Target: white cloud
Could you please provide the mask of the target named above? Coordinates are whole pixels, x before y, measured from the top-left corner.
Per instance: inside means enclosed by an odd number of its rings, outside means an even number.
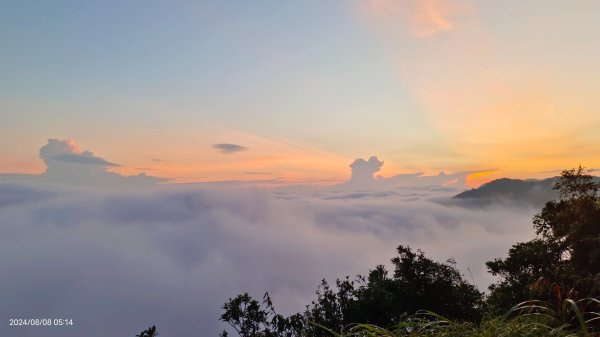
[[[66,317],[75,319],[75,327],[49,328],[0,326],[0,335],[55,336],[133,336],[148,325],[156,324],[164,336],[215,335],[224,327],[218,322],[221,305],[230,297],[244,291],[260,296],[269,290],[279,310],[289,313],[303,310],[310,301],[320,279],[365,273],[376,264],[387,263],[400,243],[424,249],[429,255],[441,260],[453,256],[464,271],[469,267],[476,282],[483,286],[492,280],[484,271],[484,261],[503,255],[514,241],[528,239],[532,234],[530,220],[534,210],[522,208],[469,209],[443,205],[431,200],[452,196],[451,190],[436,188],[418,188],[373,192],[352,192],[284,189],[271,191],[254,189],[209,190],[186,187],[156,188],[129,192],[69,189],[20,184],[0,184],[0,200],[8,200],[1,208],[0,263],[3,276],[0,280],[0,317]],[[18,190],[20,197],[10,198]]]
[[[383,189],[388,190],[401,187],[408,188],[433,186],[444,187],[452,187],[458,189],[467,189],[466,180],[470,173],[475,173],[471,171],[448,174],[441,172],[437,175],[427,176],[420,172],[408,174],[401,174],[387,178],[375,175],[383,167],[384,162],[379,160],[376,156],[371,156],[369,160],[357,159],[350,165],[352,172],[350,180],[344,183],[334,186],[334,189],[354,190],[359,189]]]
[[[149,176],[144,173],[132,176],[126,176],[113,172],[108,169],[121,166],[94,155],[91,151],[82,151],[74,140],[70,140],[48,139],[48,143],[40,148],[39,156],[44,162],[46,166],[46,171],[40,175],[32,175],[6,174],[0,175],[0,181],[31,181],[55,183],[64,185],[85,186],[91,186],[99,188],[121,188],[144,187],[152,186],[156,183],[166,181],[167,179]]]
[[[73,140],[68,140],[48,139],[48,143],[40,149],[40,157],[45,163],[49,171],[54,170],[54,166],[61,162],[64,163],[73,164],[90,165],[104,167],[118,167],[120,165],[107,161],[104,159],[96,156],[90,151],[81,151]]]

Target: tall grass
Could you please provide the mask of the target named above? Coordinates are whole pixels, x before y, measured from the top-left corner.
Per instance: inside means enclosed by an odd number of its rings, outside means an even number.
[[[487,317],[480,324],[453,321],[429,311],[421,311],[388,329],[369,324],[354,324],[347,327],[340,334],[321,326],[336,337],[569,337],[573,336],[590,337],[596,337],[600,335],[595,329],[600,324],[600,313],[592,311],[586,311],[586,308],[592,307],[599,308],[600,302],[596,299],[586,299],[578,301],[567,299],[558,306],[539,301],[527,301],[514,306],[501,317]]]

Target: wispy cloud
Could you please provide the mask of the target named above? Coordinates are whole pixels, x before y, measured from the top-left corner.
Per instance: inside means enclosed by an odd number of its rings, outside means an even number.
[[[379,26],[383,26],[402,27],[408,30],[413,37],[419,38],[423,38],[435,35],[446,31],[450,31],[454,29],[456,16],[464,10],[464,1],[426,0],[368,0],[358,2],[357,6],[360,16],[369,22]]]
[[[442,4],[440,1],[429,0],[431,1],[418,1],[421,8],[417,9],[413,14],[412,19],[413,30],[416,36],[423,37],[430,36],[445,31],[452,30],[453,26],[450,20],[450,12],[447,2]]]
[[[273,174],[272,172],[264,171],[246,171],[248,172],[243,172],[243,174],[248,175],[268,175]]]
[[[230,154],[244,151],[248,149],[247,147],[241,145],[228,143],[220,143],[218,144],[213,144],[212,147],[217,150],[224,154]]]

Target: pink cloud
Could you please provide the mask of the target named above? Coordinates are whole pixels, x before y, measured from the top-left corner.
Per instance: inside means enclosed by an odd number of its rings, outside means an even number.
[[[357,4],[359,15],[364,19],[371,24],[387,26],[401,26],[409,31],[412,36],[419,38],[423,38],[435,35],[447,31],[452,31],[455,27],[455,22],[456,18],[460,13],[464,12],[466,7],[464,1],[432,0],[368,0]]]

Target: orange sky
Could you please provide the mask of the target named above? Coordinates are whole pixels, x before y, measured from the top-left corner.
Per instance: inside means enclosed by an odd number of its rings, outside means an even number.
[[[7,62],[0,64],[3,75],[0,93],[0,173],[40,173],[45,169],[37,153],[47,138],[71,139],[102,158],[121,165],[113,170],[125,174],[148,173],[177,181],[264,180],[335,182],[347,180],[351,161],[376,155],[386,163],[378,174],[388,177],[398,174],[420,172],[431,175],[440,172],[487,171],[468,178],[472,186],[497,177],[540,178],[580,164],[590,168],[600,168],[600,70],[595,56],[600,54],[600,45],[594,39],[600,29],[595,13],[600,12],[600,3],[586,0],[576,6],[569,2],[441,0],[346,0],[315,4],[287,3],[275,8],[265,4],[237,6],[223,3],[210,8],[174,5],[168,13],[151,3],[139,15],[166,16],[157,29],[150,21],[124,20],[108,26],[103,23],[120,19],[108,7],[106,13],[85,13],[67,19],[81,23],[81,35],[61,28],[62,19],[32,21],[32,31],[46,31],[47,37],[30,36],[18,21],[6,22],[18,35],[6,42]],[[238,144],[247,150],[225,155],[212,147],[220,143]],[[147,39],[146,31],[157,31],[153,39]],[[36,60],[31,60],[31,50],[40,51]]]

